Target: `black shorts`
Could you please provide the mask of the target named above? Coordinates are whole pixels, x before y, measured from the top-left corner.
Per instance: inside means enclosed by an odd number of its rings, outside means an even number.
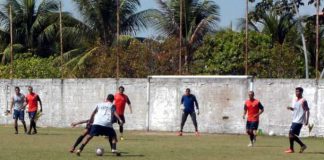
[[[29,118],[31,119],[35,119],[36,115],[37,115],[37,111],[32,111],[34,112],[28,112]]]
[[[257,121],[255,122],[247,121],[246,125],[246,129],[249,130],[257,130],[258,128],[259,122]]]
[[[91,130],[90,128],[90,133],[88,133],[92,136],[98,136],[102,135],[103,136],[107,136],[112,138],[116,138],[117,137],[116,134],[115,130],[113,128],[109,127],[102,126],[98,125],[92,125]]]
[[[116,123],[120,124],[120,122],[116,116],[113,116],[112,123]],[[119,115],[119,116],[124,123],[127,122],[125,120],[125,116],[123,115]]]
[[[294,135],[299,136],[300,132],[302,128],[303,124],[296,123],[292,123],[289,133]]]
[[[13,119],[18,119],[22,121],[24,121],[24,113],[25,115],[24,110],[14,110],[13,117]]]

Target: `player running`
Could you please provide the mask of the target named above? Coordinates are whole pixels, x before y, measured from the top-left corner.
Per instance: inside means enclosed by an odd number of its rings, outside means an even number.
[[[109,94],[105,102],[97,104],[96,108],[93,112],[90,118],[90,122],[93,121],[93,123],[90,131],[86,136],[82,144],[78,150],[77,149],[76,153],[79,157],[81,153],[84,148],[87,144],[93,137],[93,136],[97,136],[101,135],[110,137],[112,140],[112,152],[115,153],[119,154],[116,149],[117,138],[115,130],[114,131],[111,119],[112,120],[113,114],[119,121],[121,126],[124,123],[115,110],[115,107],[113,103],[115,97],[111,94]]]
[[[42,103],[40,98],[37,94],[33,92],[33,89],[30,85],[28,88],[29,94],[26,95],[26,105],[28,105],[28,112],[30,120],[30,125],[29,130],[27,134],[29,134],[30,135],[33,128],[34,130],[32,134],[37,134],[36,123],[35,119],[38,111],[38,101],[40,105],[40,112],[42,112]]]
[[[289,132],[289,136],[290,148],[284,152],[289,153],[294,153],[294,141],[295,141],[301,146],[299,154],[305,151],[307,147],[299,138],[298,136],[299,136],[303,124],[307,126],[309,121],[309,118],[310,114],[308,104],[305,98],[303,98],[303,88],[299,87],[298,86],[295,90],[296,98],[293,100],[292,107],[288,106],[287,109],[292,111],[293,118],[291,127]]]
[[[13,113],[14,125],[15,130],[15,134],[18,134],[18,119],[20,120],[24,127],[24,130],[26,134],[27,132],[26,124],[24,119],[25,103],[25,97],[21,92],[20,94],[20,89],[19,87],[15,87],[15,95],[11,98],[11,102],[10,107],[11,105],[10,112],[8,113]],[[14,109],[14,112],[12,112],[12,109]]]
[[[197,110],[197,115],[199,115],[199,106],[196,98],[195,95],[191,94],[189,88],[187,88],[184,95],[182,96],[181,101],[181,105],[183,105],[182,110],[183,110],[181,124],[180,129],[180,133],[179,131],[178,136],[182,136],[183,134],[183,128],[187,119],[188,115],[190,115],[194,125],[195,129],[195,135],[198,136],[199,136],[198,127],[196,117],[196,113],[194,107],[195,105]]]
[[[264,108],[260,101],[254,98],[254,93],[253,91],[249,91],[248,96],[249,94],[249,99],[245,101],[244,108],[243,119],[245,119],[246,114],[247,116],[246,129],[246,133],[248,134],[250,138],[250,142],[248,146],[249,147],[253,147],[256,141],[257,132],[259,123],[259,116],[264,112]]]
[[[121,135],[120,136],[120,140],[124,140],[123,132],[124,130],[123,125],[125,122],[125,118],[124,113],[126,104],[128,104],[130,111],[131,114],[132,112],[132,110],[131,103],[127,95],[125,94],[124,93],[125,90],[123,86],[120,86],[119,88],[119,92],[115,94],[115,99],[114,103],[116,107],[116,111],[120,118],[121,118],[123,122],[122,126],[119,120],[116,118],[113,119],[113,123],[114,123],[118,122],[119,126],[119,130]]]

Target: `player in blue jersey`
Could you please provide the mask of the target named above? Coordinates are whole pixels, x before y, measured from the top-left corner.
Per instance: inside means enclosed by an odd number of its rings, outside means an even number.
[[[191,94],[189,88],[187,88],[184,95],[182,96],[181,101],[182,108],[183,112],[182,114],[180,130],[178,134],[178,136],[182,136],[183,134],[183,128],[188,116],[189,115],[190,115],[194,125],[195,129],[195,135],[198,136],[199,136],[197,120],[196,119],[196,113],[199,115],[199,106],[196,98],[195,95]],[[197,113],[195,110],[195,106],[197,110]]]

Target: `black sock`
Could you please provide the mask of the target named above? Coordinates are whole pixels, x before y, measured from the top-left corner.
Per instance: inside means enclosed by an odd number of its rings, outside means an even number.
[[[81,144],[81,145],[79,149],[81,151],[84,149],[85,145],[86,144]]]
[[[37,132],[36,126],[36,122],[34,120],[33,123],[34,132]]]
[[[18,126],[15,126],[15,130],[18,134]]]
[[[113,148],[112,138],[110,136],[108,140],[111,148],[112,150]]]
[[[294,150],[294,138],[290,137],[292,138],[289,138],[290,145],[290,149],[293,150]]]
[[[120,133],[123,134],[123,126],[120,126],[119,129]]]
[[[116,143],[112,143],[112,149],[116,150]]]
[[[295,135],[294,139],[300,146],[304,146],[305,144],[296,136]]]
[[[249,134],[250,140],[252,143],[254,139],[254,135],[253,134]]]
[[[82,141],[84,137],[83,135],[82,135],[78,137],[73,147],[74,148],[76,148]]]

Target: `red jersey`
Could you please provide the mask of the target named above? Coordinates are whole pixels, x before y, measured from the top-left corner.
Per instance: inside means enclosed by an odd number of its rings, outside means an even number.
[[[33,112],[37,111],[38,107],[38,102],[39,98],[37,94],[33,93],[26,95],[26,101],[28,105],[28,112]]]
[[[114,103],[116,107],[116,111],[118,115],[124,115],[124,114],[126,103],[129,105],[130,103],[128,96],[124,94],[118,93],[116,93],[114,99]]]
[[[263,106],[262,105],[259,101],[260,100],[255,99],[251,101],[250,99],[249,99],[245,101],[245,105],[244,108],[247,112],[247,121],[252,122],[258,122],[259,120],[259,116],[254,116],[258,114],[260,110],[263,110]]]

